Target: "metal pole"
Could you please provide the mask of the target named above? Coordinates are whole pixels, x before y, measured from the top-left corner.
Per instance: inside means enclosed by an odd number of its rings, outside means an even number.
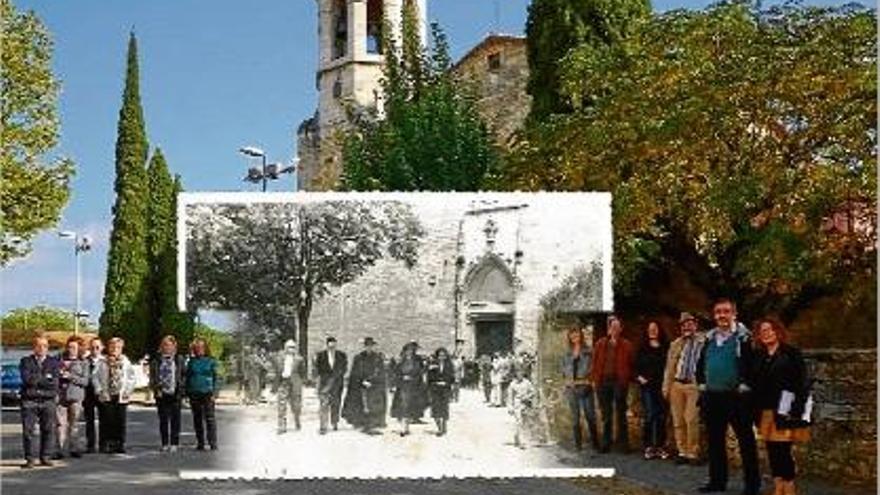
[[[266,192],[267,188],[267,183],[266,164],[267,166],[266,160],[266,156],[265,151],[262,156],[262,192]]]
[[[81,300],[81,287],[80,248],[80,240],[78,234],[75,239],[75,253],[76,275],[76,286],[75,291],[76,297],[74,319],[74,336],[78,335]]]

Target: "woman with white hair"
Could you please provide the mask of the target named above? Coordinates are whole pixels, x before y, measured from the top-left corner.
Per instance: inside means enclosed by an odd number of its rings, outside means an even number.
[[[298,353],[297,344],[292,338],[284,343],[283,350],[273,360],[274,373],[275,377],[273,391],[277,394],[278,434],[284,434],[287,430],[287,412],[289,408],[294,418],[294,424],[297,431],[301,429],[302,390],[306,374],[305,359]]]
[[[135,388],[137,378],[135,368],[129,360],[123,353],[124,339],[115,336],[108,341],[106,358],[100,361],[96,373],[95,393],[102,404],[104,414],[101,419],[106,425],[104,430],[106,434],[106,446],[108,453],[125,453],[127,405]]]

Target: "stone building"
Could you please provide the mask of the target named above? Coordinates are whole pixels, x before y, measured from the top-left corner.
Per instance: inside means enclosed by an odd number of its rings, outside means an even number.
[[[329,179],[338,174],[340,157],[336,134],[345,128],[347,108],[381,108],[380,80],[384,61],[381,44],[383,18],[392,31],[392,39],[400,40],[401,14],[404,2],[414,2],[419,13],[422,28],[421,37],[425,40],[426,12],[427,0],[317,0],[319,52],[316,82],[319,98],[315,115],[301,123],[297,131],[298,166],[298,188],[310,191],[330,183]]]
[[[357,280],[335,290],[315,303],[310,321],[310,354],[320,347],[326,335],[336,335],[342,349],[355,350],[366,335],[376,338],[383,352],[396,354],[407,341],[416,340],[429,352],[440,346],[452,347],[457,339],[464,340],[464,352],[470,356],[513,349],[536,350],[542,297],[561,286],[578,270],[594,268],[598,276],[578,304],[583,313],[602,313],[611,310],[611,224],[610,195],[606,193],[403,193],[382,196],[409,202],[426,231],[417,265],[409,270],[401,262],[381,261]]]
[[[425,28],[427,24],[426,0],[318,0],[319,63],[316,76],[316,83],[319,95],[317,109],[314,115],[301,123],[296,134],[298,157],[298,188],[302,190],[326,190],[334,185],[341,171],[341,157],[339,135],[345,128],[349,111],[382,107],[381,78],[385,59],[381,51],[380,41],[383,16],[387,16],[393,39],[400,40],[401,10],[404,1],[415,1],[421,19],[421,39],[426,40]],[[526,91],[528,72],[525,37],[490,34],[459,60],[452,70],[475,94],[479,111],[501,147],[506,145],[515,130],[519,128],[529,111],[531,100]]]
[[[526,92],[529,73],[526,42],[525,37],[497,34],[490,34],[465,54],[453,67],[453,72],[476,96],[478,110],[494,136],[498,145],[504,147],[509,143],[513,133],[522,126],[531,108],[531,96]]]

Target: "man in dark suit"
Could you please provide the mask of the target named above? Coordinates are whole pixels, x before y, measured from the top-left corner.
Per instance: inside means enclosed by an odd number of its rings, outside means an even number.
[[[347,358],[346,353],[336,350],[336,338],[331,336],[326,339],[326,349],[316,355],[313,368],[317,381],[317,389],[319,397],[320,411],[319,409],[320,425],[319,434],[326,434],[328,418],[334,431],[338,429],[339,414],[344,384],[344,379],[347,369]]]
[[[38,336],[33,339],[33,354],[22,358],[20,362],[20,372],[22,381],[21,396],[21,414],[23,429],[23,442],[25,461],[23,468],[32,468],[34,464],[32,446],[37,428],[39,428],[39,460],[41,465],[51,466],[52,462],[48,458],[54,446],[54,437],[56,406],[60,375],[60,364],[56,358],[48,355],[48,339],[42,336]]]

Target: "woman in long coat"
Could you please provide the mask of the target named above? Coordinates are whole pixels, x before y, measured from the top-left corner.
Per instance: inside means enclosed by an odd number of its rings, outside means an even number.
[[[452,391],[456,381],[456,368],[446,349],[441,347],[435,351],[433,362],[429,365],[427,373],[427,382],[429,393],[431,413],[437,426],[437,436],[445,435],[447,431],[447,423],[449,416],[449,404],[452,397]]]
[[[404,345],[394,373],[396,387],[392,401],[391,415],[401,423],[401,437],[410,434],[409,427],[412,420],[420,418],[424,411],[425,403],[423,396],[424,392],[423,378],[425,369],[422,359],[416,354],[417,344],[413,342]]]

